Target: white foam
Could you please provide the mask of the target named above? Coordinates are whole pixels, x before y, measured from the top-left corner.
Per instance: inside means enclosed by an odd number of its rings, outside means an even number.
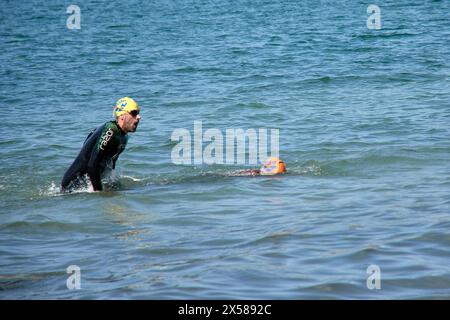
[[[131,176],[124,176],[126,175],[122,176],[122,178],[125,178],[130,179],[135,182],[143,181],[143,179],[135,178]]]
[[[52,181],[50,186],[41,190],[40,189],[39,195],[42,196],[58,196],[60,193],[59,187]]]
[[[59,185],[52,181],[50,186],[48,187],[44,187],[44,188],[40,190],[39,195],[42,196],[62,196],[66,194],[67,193],[62,193],[61,194]],[[89,185],[85,187],[81,188],[74,189],[74,190],[70,192],[70,194],[85,193],[93,193],[94,191],[92,186],[89,182]]]

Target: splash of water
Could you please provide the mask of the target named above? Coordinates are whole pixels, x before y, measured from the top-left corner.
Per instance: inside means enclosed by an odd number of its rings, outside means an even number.
[[[61,193],[59,184],[57,184],[53,181],[52,180],[50,186],[47,186],[39,190],[39,196],[45,197],[60,196],[64,195],[66,193]],[[89,183],[88,185],[75,189],[70,193],[93,193],[94,191],[92,185]]]

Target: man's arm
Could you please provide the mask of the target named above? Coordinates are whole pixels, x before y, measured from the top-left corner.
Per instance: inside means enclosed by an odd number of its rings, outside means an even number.
[[[109,149],[112,138],[115,133],[113,129],[108,125],[105,126],[95,145],[92,150],[88,165],[88,175],[92,184],[94,191],[100,191],[103,189],[101,181],[101,175],[104,168],[105,157],[107,156],[107,150]]]

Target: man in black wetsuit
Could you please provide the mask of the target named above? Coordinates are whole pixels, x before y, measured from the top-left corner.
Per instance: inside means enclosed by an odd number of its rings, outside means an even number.
[[[135,132],[141,118],[139,105],[132,99],[127,97],[118,100],[114,108],[113,113],[115,120],[107,122],[90,133],[86,139],[79,154],[64,175],[61,184],[61,192],[70,191],[75,188],[82,186],[86,173],[93,187],[94,191],[101,191],[103,188],[101,180],[103,173],[108,169],[114,169],[117,160],[120,154],[125,148],[128,138],[128,132]]]

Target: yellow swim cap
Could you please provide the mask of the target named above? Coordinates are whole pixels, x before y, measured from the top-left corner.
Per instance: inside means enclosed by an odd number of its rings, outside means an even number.
[[[263,175],[273,175],[286,173],[286,167],[284,162],[278,158],[276,157],[270,157],[264,164],[261,168],[260,170],[260,174]]]
[[[129,97],[125,97],[118,100],[113,110],[113,116],[117,118],[118,117],[131,111],[136,110],[140,110],[138,103],[136,101]]]

